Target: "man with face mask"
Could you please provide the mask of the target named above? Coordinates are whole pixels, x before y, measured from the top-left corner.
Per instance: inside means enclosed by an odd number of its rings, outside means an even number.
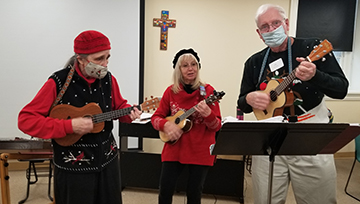
[[[280,79],[287,76],[294,70],[296,78],[289,85],[293,92],[294,98],[290,106],[283,109],[283,116],[291,122],[329,123],[328,110],[323,99],[324,95],[337,99],[342,99],[347,95],[348,82],[334,56],[331,52],[319,60],[313,62],[307,61],[305,57],[321,42],[317,39],[301,39],[288,36],[289,22],[282,7],[266,3],[258,8],[255,19],[257,26],[257,33],[268,47],[253,55],[245,63],[239,97],[237,103],[239,108],[245,113],[249,113],[255,110],[264,110],[269,106],[271,99],[269,93],[260,91],[265,89],[271,79]],[[317,204],[321,203],[332,204],[336,203],[336,172],[333,155],[317,155],[315,156],[275,156],[273,173],[272,196],[272,203],[285,204],[289,183],[291,182],[297,204]],[[254,204],[263,204],[268,203],[268,188],[269,156],[252,156],[252,174],[254,198]]]
[[[113,125],[112,120],[105,121],[104,128],[99,132],[93,133],[94,123],[90,117],[79,117],[64,119],[49,118],[50,111],[59,104],[67,104],[78,108],[83,107],[90,103],[98,104],[102,112],[106,112],[131,107],[120,93],[116,78],[109,72],[107,66],[110,55],[110,40],[103,34],[92,29],[81,33],[74,39],[74,50],[75,54],[68,62],[64,68],[52,74],[31,102],[20,111],[18,118],[18,126],[20,130],[31,136],[46,139],[52,139],[53,148],[54,176],[54,196],[57,204],[99,203],[108,204],[122,204],[117,144],[112,134]],[[133,120],[140,117],[141,112],[135,106],[128,115],[119,118],[120,122],[129,123]],[[78,141],[69,146],[56,142],[70,134],[83,135]],[[84,115],[89,114],[84,111]]]

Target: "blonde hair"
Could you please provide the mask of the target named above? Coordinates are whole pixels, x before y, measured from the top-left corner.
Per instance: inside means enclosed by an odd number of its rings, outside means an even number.
[[[197,71],[198,69],[197,75],[193,84],[192,83],[192,87],[194,90],[199,88],[201,86],[199,85],[204,85],[200,78],[199,67],[199,63],[195,57],[191,54],[190,53],[186,53],[186,54],[181,55],[177,61],[177,62],[174,69],[173,76],[173,83],[172,90],[176,95],[181,89],[180,84],[185,84],[183,77],[181,73],[180,67],[182,62],[189,59],[190,58],[191,60],[195,60],[197,64]]]

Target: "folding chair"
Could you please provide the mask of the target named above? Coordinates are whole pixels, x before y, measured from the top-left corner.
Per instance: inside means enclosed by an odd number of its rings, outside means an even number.
[[[22,159],[18,161],[27,161],[29,162],[29,166],[27,170],[26,171],[27,185],[27,189],[26,196],[23,200],[19,201],[19,204],[22,204],[28,199],[30,191],[30,185],[36,184],[38,180],[38,177],[48,177],[48,196],[51,202],[53,199],[51,196],[51,189],[52,169],[53,171],[52,164],[52,159]],[[46,161],[49,161],[49,166],[47,167],[39,167],[37,171],[36,164],[43,163]],[[32,176],[34,177],[34,180],[31,180]]]

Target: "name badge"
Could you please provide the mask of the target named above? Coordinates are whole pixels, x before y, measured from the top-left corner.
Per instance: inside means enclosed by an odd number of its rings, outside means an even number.
[[[283,67],[284,65],[283,61],[280,57],[279,59],[274,61],[275,62],[270,63],[269,65],[271,72],[273,72]]]

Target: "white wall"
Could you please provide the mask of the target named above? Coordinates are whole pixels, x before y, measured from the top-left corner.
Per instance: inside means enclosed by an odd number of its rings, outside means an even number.
[[[39,0],[0,0],[0,60],[1,67],[0,82],[1,86],[0,93],[0,139],[17,137],[27,137],[17,129],[17,116],[22,107],[32,99],[43,84],[53,72],[62,68],[69,57],[73,56],[73,40],[80,32],[90,29],[94,29],[102,32],[109,37],[112,47],[109,69],[118,80],[122,94],[131,104],[138,103],[139,76],[139,0],[105,0],[101,1],[95,0],[63,0],[59,1]],[[114,134],[117,134],[117,122],[115,122]]]
[[[172,60],[177,51],[183,48],[193,47],[198,53],[202,63],[201,78],[212,85],[218,90],[224,90],[226,94],[221,101],[220,105],[222,116],[236,116],[236,104],[240,89],[240,85],[245,60],[256,52],[264,48],[264,44],[256,32],[256,26],[254,21],[255,13],[258,7],[265,3],[270,3],[277,4],[284,7],[290,20],[290,35],[294,36],[296,32],[297,0],[258,0],[254,1],[238,0],[185,0],[179,1],[157,0],[146,1],[145,8],[145,81],[144,89],[145,95],[160,95],[164,92],[165,88],[171,84],[172,70]],[[328,100],[327,103],[329,107],[333,112],[335,116],[335,122],[360,123],[360,106],[359,98],[351,98],[343,100]],[[152,26],[152,18],[160,18],[161,10],[168,10],[170,19],[177,20],[176,28],[170,28],[168,36],[168,51],[163,51],[159,50],[160,37],[160,28]],[[159,152],[163,146],[154,140],[144,141],[144,146],[149,151]],[[245,120],[256,120],[253,114],[245,114]],[[353,144],[344,151],[354,151]]]
[[[161,95],[167,86],[172,83],[172,63],[173,57],[180,49],[192,47],[197,51],[201,61],[202,67],[200,71],[201,77],[204,81],[211,84],[219,91],[223,90],[226,94],[220,102],[221,110],[223,116],[235,116],[238,97],[244,62],[250,55],[266,47],[256,32],[256,26],[254,20],[256,10],[260,5],[269,2],[265,0],[250,1],[240,0],[227,0],[223,1],[215,0],[187,0],[177,1],[153,0],[145,3],[145,86],[144,88],[145,94]],[[160,33],[160,28],[152,26],[152,18],[160,18],[161,10],[169,10],[169,18],[177,20],[176,28],[170,28],[168,34],[168,51],[163,51],[159,49]],[[271,2],[278,4],[286,8],[290,7],[290,0],[272,0]]]
[[[179,1],[157,0],[146,1],[145,8],[145,74],[144,91],[145,95],[162,95],[166,87],[172,83],[172,61],[174,56],[180,49],[192,47],[198,52],[202,66],[200,73],[202,80],[210,84],[218,91],[223,91],[226,93],[220,102],[220,107],[222,116],[235,116],[238,96],[240,91],[240,83],[242,78],[244,62],[249,56],[266,47],[256,32],[256,27],[254,19],[257,8],[261,5],[270,1],[264,0],[249,1],[245,0],[185,0]],[[169,10],[169,18],[177,20],[176,28],[170,28],[168,32],[168,50],[164,51],[160,50],[160,28],[152,26],[152,22],[153,18],[159,18],[162,10]],[[162,143],[155,140],[148,140],[144,145],[145,150],[153,152],[159,152],[162,147]],[[282,6],[287,9],[290,8],[290,0],[272,0],[271,2]],[[255,120],[252,114],[248,114],[244,117],[248,120]]]
[[[56,1],[42,0],[0,0],[0,57],[3,72],[0,76],[0,129],[0,139],[8,137],[24,136],[17,128],[17,114],[24,105],[30,101],[51,73],[61,68],[66,61],[73,53],[73,39],[82,31],[88,29],[97,29],[106,34],[111,40],[112,48],[109,69],[118,79],[122,94],[132,103],[138,103],[138,42],[139,36],[138,27],[138,1],[132,0],[105,0],[101,1],[91,0],[61,0]],[[211,84],[218,90],[224,90],[226,94],[220,104],[223,116],[235,116],[236,101],[238,97],[244,62],[250,55],[264,47],[255,30],[254,16],[257,7],[264,3],[273,3],[278,4],[286,8],[291,21],[296,15],[293,4],[298,0],[258,0],[254,1],[238,0],[181,0],[176,1],[160,0],[145,1],[145,75],[144,96],[161,96],[166,87],[171,83],[172,67],[171,63],[174,55],[179,49],[193,47],[199,54],[202,64],[201,77],[207,82]],[[360,123],[359,98],[351,100],[335,100],[327,101],[328,105],[335,114],[335,122],[343,122]],[[152,26],[152,18],[160,18],[161,10],[170,10],[170,19],[177,19],[177,27],[169,29],[168,51],[160,51],[160,28]],[[249,120],[255,119],[252,114],[247,114],[244,119]],[[295,24],[291,24],[290,33],[295,33]],[[359,39],[359,31],[354,38]],[[357,54],[354,61],[359,61]],[[357,20],[359,29],[359,14]],[[115,128],[114,135],[118,132]]]

